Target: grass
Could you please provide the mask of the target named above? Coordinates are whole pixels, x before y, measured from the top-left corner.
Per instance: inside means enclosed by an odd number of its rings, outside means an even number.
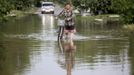
[[[110,21],[120,21],[120,16],[116,14],[106,14],[104,15],[89,16],[77,16],[78,19],[79,17],[86,20],[91,21],[101,21],[105,22]]]
[[[124,29],[128,31],[134,31],[134,24],[126,24],[128,25],[124,25],[123,28]]]
[[[127,25],[123,25],[122,29],[123,29],[125,35],[130,36],[132,36],[134,33],[134,24],[125,24]]]
[[[13,10],[10,12],[11,13],[6,16],[8,17],[14,17],[19,18],[24,17],[30,14],[34,14],[37,10],[37,8],[31,8],[31,9],[23,11],[15,10]]]

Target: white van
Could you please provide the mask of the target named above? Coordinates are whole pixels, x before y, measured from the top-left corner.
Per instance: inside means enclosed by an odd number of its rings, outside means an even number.
[[[42,2],[41,8],[41,12],[42,14],[46,13],[50,13],[54,14],[54,10],[55,6],[53,2]]]

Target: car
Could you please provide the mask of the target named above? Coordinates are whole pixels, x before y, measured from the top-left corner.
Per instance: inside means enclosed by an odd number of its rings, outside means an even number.
[[[46,13],[50,13],[54,14],[54,10],[55,6],[53,2],[42,2],[41,8],[41,12],[42,14]]]

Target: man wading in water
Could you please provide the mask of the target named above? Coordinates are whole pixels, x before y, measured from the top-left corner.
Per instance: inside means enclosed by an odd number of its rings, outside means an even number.
[[[72,4],[70,3],[66,3],[64,8],[60,14],[59,15],[58,14],[59,18],[64,19],[64,26],[60,27],[59,31],[58,40],[63,38],[63,34],[65,34],[67,39],[68,39],[72,40],[73,38],[74,33],[76,32],[74,22],[73,13],[72,9],[73,11]]]

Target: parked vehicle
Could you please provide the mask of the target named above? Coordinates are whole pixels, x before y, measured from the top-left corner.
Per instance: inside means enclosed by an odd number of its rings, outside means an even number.
[[[50,13],[54,14],[54,10],[55,6],[53,2],[42,2],[41,11],[42,14],[46,13]]]

